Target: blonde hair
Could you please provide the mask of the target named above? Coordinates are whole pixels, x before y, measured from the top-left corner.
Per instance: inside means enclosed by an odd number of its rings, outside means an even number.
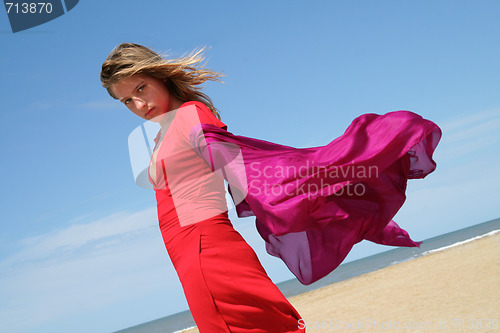
[[[193,101],[198,101],[204,103],[214,114],[220,120],[220,114],[214,106],[212,101],[206,94],[201,91],[200,85],[207,81],[214,81],[223,82],[219,79],[223,74],[204,68],[204,49],[199,49],[192,52],[188,55],[175,59],[166,59],[150,49],[141,45],[130,43],[122,43],[112,51],[104,62],[101,69],[100,78],[103,86],[113,98],[118,99],[111,90],[111,86],[124,78],[130,77],[135,74],[145,74],[156,78],[162,80],[166,79],[165,84],[169,92],[182,102]]]

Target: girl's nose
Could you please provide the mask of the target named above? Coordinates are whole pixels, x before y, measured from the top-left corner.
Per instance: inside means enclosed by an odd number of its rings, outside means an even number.
[[[143,100],[138,98],[135,98],[134,101],[135,105],[137,109],[141,109],[145,108],[147,104],[146,101]]]

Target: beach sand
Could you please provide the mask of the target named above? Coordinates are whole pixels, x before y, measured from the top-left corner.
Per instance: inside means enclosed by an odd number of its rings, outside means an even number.
[[[438,332],[500,332],[500,233],[486,237],[430,254],[357,277],[289,298],[304,320],[298,324],[306,327],[306,332]],[[198,329],[191,329],[184,332],[195,333]]]

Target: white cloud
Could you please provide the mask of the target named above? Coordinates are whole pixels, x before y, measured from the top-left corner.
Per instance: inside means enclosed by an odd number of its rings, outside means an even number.
[[[30,103],[28,107],[31,110],[43,110],[54,109],[64,105],[67,103],[64,99],[60,98],[59,99],[45,100],[39,100],[35,102]]]
[[[79,107],[85,108],[88,109],[105,110],[118,109],[123,109],[124,107],[122,104],[117,101],[113,99],[109,98],[108,100],[89,102],[80,104]]]
[[[500,110],[495,109],[476,113],[466,117],[451,120],[441,125],[443,132],[443,136],[438,148],[437,153],[443,162],[451,159],[455,159],[459,157],[466,157],[473,153],[481,152],[482,153],[488,153],[481,150],[495,148],[492,146],[500,144],[500,136],[499,132],[500,126]],[[488,151],[493,155],[493,151]]]
[[[39,332],[41,327],[52,322],[68,320],[72,317],[82,317],[110,306],[115,307],[153,293],[180,294],[181,289],[172,266],[169,262],[157,224],[155,209],[151,208],[132,214],[122,212],[85,224],[71,225],[66,228],[22,240],[21,250],[0,262],[0,320],[2,331],[15,332],[29,332],[33,330]],[[162,312],[169,311],[166,305]]]
[[[74,251],[92,243],[98,248],[99,243],[111,238],[136,233],[154,226],[155,217],[155,209],[151,208],[147,210],[131,214],[124,212],[119,212],[86,224],[79,224],[71,225],[66,228],[58,230],[54,230],[37,236],[26,238],[20,241],[24,249],[8,260],[11,262],[18,262],[47,258],[54,254]]]
[[[498,120],[500,116],[500,109],[494,108],[493,109],[485,110],[478,112],[474,112],[469,115],[461,117],[456,117],[443,124],[440,124],[440,126],[443,130],[445,132],[457,133],[462,131],[462,129],[468,127],[472,124],[482,124],[487,123],[491,120],[497,119]]]

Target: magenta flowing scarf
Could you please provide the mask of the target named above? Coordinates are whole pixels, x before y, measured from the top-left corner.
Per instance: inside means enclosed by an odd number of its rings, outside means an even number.
[[[414,247],[421,243],[412,241],[407,232],[398,226],[392,219],[405,201],[407,179],[423,178],[437,168],[432,156],[441,136],[441,129],[435,124],[410,111],[396,111],[383,115],[365,114],[355,119],[343,135],[324,146],[309,148],[295,148],[233,134],[217,126],[203,123],[196,126],[190,131],[190,141],[197,154],[205,160],[212,169],[227,181],[239,217],[255,216],[257,229],[266,243],[266,249],[269,254],[281,258],[301,283],[311,284],[337,268],[355,244],[365,239],[382,245]]]

